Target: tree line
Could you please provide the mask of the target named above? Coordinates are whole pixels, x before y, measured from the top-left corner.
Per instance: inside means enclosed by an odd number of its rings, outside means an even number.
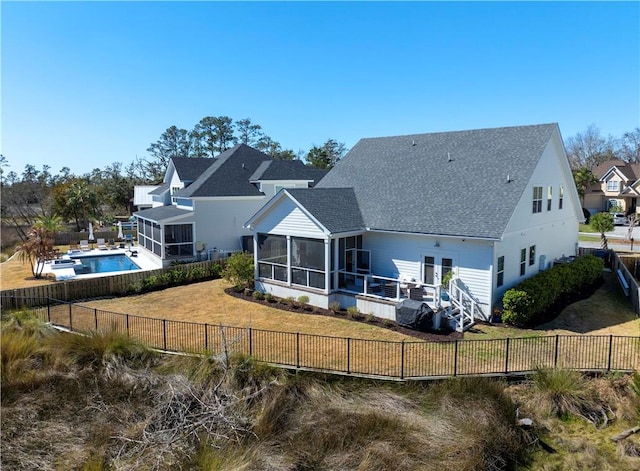
[[[49,219],[56,216],[77,231],[87,228],[90,221],[108,224],[114,221],[116,215],[126,215],[131,213],[134,186],[161,183],[169,160],[173,157],[211,158],[239,143],[247,144],[277,159],[291,160],[296,159],[305,160],[307,165],[329,170],[343,157],[347,150],[344,144],[332,139],[313,147],[307,152],[283,148],[280,143],[264,133],[262,127],[247,118],[235,121],[226,116],[203,117],[191,130],[170,126],[147,149],[148,154],[126,165],[116,162],[82,175],[74,175],[69,167],[64,167],[56,174],[48,164],[39,169],[27,164],[20,175],[13,171],[5,174],[4,169],[8,164],[8,158],[0,155],[0,178],[2,225],[14,227],[22,241],[27,240],[29,231],[41,215]],[[579,194],[583,196],[586,188],[596,181],[593,171],[598,164],[610,159],[618,159],[633,163],[640,163],[640,127],[618,138],[610,136],[605,137],[594,124],[564,141],[566,152],[573,170]]]
[[[283,148],[281,144],[264,133],[262,127],[248,118],[235,121],[226,116],[208,116],[201,119],[191,130],[181,129],[174,125],[166,129],[157,140],[149,145],[146,156],[138,157],[127,165],[117,162],[81,175],[74,175],[69,167],[63,167],[58,173],[54,173],[48,164],[39,169],[28,163],[21,174],[12,171],[4,172],[9,163],[8,157],[0,155],[0,208],[3,226],[14,227],[21,241],[26,241],[32,228],[40,219],[57,217],[76,231],[87,229],[89,222],[111,224],[117,215],[128,215],[132,210],[134,186],[158,184],[162,182],[169,160],[174,157],[199,158],[212,158],[239,143],[247,144],[277,159],[287,160],[304,159],[307,165],[323,169],[330,169],[343,157],[347,150],[344,144],[333,139],[329,139],[321,145],[315,145],[307,152]]]
[[[626,132],[620,137],[608,136],[603,136],[600,129],[593,123],[583,132],[579,132],[565,140],[565,148],[573,173],[574,179],[579,196],[582,200],[587,189],[599,180],[594,171],[599,165],[610,160],[619,160],[633,164],[640,163],[640,128],[636,128],[632,131]]]

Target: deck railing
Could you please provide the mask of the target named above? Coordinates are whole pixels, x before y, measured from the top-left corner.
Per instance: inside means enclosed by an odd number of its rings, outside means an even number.
[[[39,318],[56,326],[75,332],[97,331],[101,332],[118,331],[153,348],[171,352],[179,352],[228,354],[239,353],[250,355],[258,361],[282,367],[397,380],[438,378],[451,376],[478,375],[500,376],[526,374],[541,368],[561,368],[591,371],[637,371],[640,366],[640,337],[605,335],[560,335],[484,340],[462,340],[435,342],[370,340],[258,329],[250,327],[235,327],[150,318],[106,311],[76,304],[49,300],[49,305],[32,309]]]

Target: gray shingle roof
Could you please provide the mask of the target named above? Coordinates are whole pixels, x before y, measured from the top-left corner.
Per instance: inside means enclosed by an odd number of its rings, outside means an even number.
[[[153,190],[149,192],[149,195],[161,195],[169,190],[170,183],[163,183]]]
[[[174,157],[170,160],[172,161],[180,180],[184,182],[193,182],[213,163],[215,159],[209,158],[196,158]]]
[[[133,213],[133,215],[137,216],[154,221],[160,222],[166,219],[172,218],[178,216],[189,215],[193,215],[193,211],[178,208],[174,206],[170,205],[171,206],[162,206],[141,210]]]
[[[316,188],[312,190],[308,189],[287,189],[286,191],[307,210],[325,227],[332,233],[360,230],[365,228],[354,190],[351,188]]]
[[[365,226],[371,229],[467,237],[500,238],[506,227],[553,132],[557,130],[557,124],[538,125],[361,139],[348,153],[309,193],[307,200],[311,205],[312,195],[329,188],[352,188]],[[322,223],[330,227],[334,224],[330,219],[335,217],[337,227],[342,217],[339,210],[332,212],[321,211],[328,218]],[[349,202],[349,212],[353,211]]]
[[[250,178],[251,181],[270,180],[308,180],[317,182],[328,172],[307,166],[301,160],[293,160],[289,161],[283,160],[270,160],[262,163]]]
[[[209,167],[189,186],[176,192],[173,196],[186,197],[235,196],[261,196],[262,194],[254,184],[250,183],[250,178],[263,162],[273,159],[269,156],[244,144],[239,144],[218,155]]]

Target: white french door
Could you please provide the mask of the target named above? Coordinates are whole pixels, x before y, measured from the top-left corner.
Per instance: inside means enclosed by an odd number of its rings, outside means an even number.
[[[431,285],[439,285],[443,277],[448,273],[453,271],[455,267],[455,261],[454,256],[437,254],[424,254],[422,257],[422,282]]]

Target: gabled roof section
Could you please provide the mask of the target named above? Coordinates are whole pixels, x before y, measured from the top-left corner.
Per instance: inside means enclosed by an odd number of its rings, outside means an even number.
[[[273,159],[269,156],[244,144],[239,144],[217,156],[212,163],[191,185],[176,192],[173,196],[180,197],[252,196],[263,196],[257,187],[250,182],[250,178],[262,163]]]
[[[307,166],[300,160],[275,160],[263,162],[249,179],[253,182],[262,181],[285,180],[290,180],[307,181],[313,183],[317,183],[320,179],[326,175],[327,171]]]
[[[153,190],[149,192],[149,195],[155,196],[160,195],[169,191],[169,183],[163,183]]]
[[[172,157],[171,161],[181,182],[193,182],[208,168],[214,163],[216,159],[210,158],[198,158]]]
[[[290,195],[296,202],[314,216],[320,224],[321,224],[333,234],[343,232],[356,231],[365,229],[364,223],[353,188],[326,188],[320,189],[317,188],[313,189],[285,189],[283,191]]]
[[[181,209],[171,205],[172,206],[161,206],[154,208],[146,209],[132,213],[133,215],[139,217],[160,223],[164,221],[191,215],[193,216],[193,211]]]
[[[353,188],[365,227],[376,230],[497,239],[501,237],[552,135],[559,132],[556,124],[538,125],[361,139],[311,192],[332,188]]]
[[[637,181],[640,177],[640,164],[634,163],[630,163],[617,159],[609,160],[599,165],[593,170],[593,174],[601,181],[613,171],[617,171],[629,181]]]

